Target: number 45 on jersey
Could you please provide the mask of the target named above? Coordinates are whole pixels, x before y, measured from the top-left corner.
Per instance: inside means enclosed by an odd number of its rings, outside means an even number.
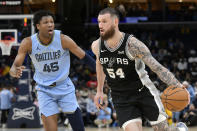
[[[58,62],[52,62],[54,63],[46,64],[44,65],[43,72],[52,72],[50,71],[54,72],[59,70]]]

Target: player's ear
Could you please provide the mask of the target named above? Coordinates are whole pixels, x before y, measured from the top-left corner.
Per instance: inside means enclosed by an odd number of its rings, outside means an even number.
[[[36,24],[36,27],[39,31],[40,25],[40,24]]]
[[[119,20],[116,16],[115,20],[115,24],[118,25],[119,24]]]

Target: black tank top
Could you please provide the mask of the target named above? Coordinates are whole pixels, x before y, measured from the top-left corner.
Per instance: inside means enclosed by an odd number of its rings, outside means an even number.
[[[132,37],[132,34],[131,36],[128,34],[124,34],[122,39],[121,40],[120,39],[119,46],[113,50],[108,47],[107,47],[106,43],[107,45],[106,41],[100,40],[100,47],[99,52],[100,52],[99,56],[99,60],[102,66],[103,66],[103,70],[106,75],[107,82],[110,87],[112,91],[112,93],[116,93],[120,94],[120,93],[133,91],[142,87],[143,86],[137,73],[135,67],[135,60],[130,59],[127,55],[126,48],[126,44],[129,36]]]

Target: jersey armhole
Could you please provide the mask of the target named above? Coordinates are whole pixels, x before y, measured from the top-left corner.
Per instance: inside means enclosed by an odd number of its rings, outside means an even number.
[[[62,45],[62,34],[64,38],[66,36],[61,32],[63,31],[57,30],[59,31],[58,35],[59,34],[60,41],[60,45],[63,51],[68,51],[68,48],[64,49]]]

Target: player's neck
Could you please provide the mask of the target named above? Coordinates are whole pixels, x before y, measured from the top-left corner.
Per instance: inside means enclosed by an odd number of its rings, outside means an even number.
[[[49,36],[47,37],[43,35],[40,33],[38,33],[38,37],[40,42],[45,45],[49,45],[47,44],[51,43],[53,36]]]
[[[116,31],[112,38],[108,39],[107,42],[108,46],[111,48],[115,48],[118,44],[123,35],[123,33],[119,31]]]

